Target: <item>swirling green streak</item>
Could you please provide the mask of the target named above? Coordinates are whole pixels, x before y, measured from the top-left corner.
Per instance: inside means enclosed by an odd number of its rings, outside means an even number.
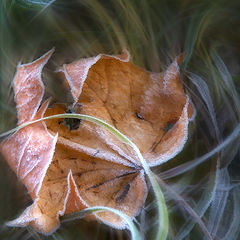
[[[61,220],[62,223],[71,221],[82,218],[89,214],[96,212],[105,211],[109,211],[115,214],[120,216],[121,218],[125,220],[129,227],[129,229],[131,233],[132,239],[136,240],[140,240],[141,238],[139,232],[133,222],[128,216],[124,214],[120,211],[112,208],[101,206],[96,206],[94,207],[90,207],[75,213],[68,214],[62,217]]]
[[[143,157],[138,147],[128,138],[114,127],[111,125],[95,117],[90,116],[81,114],[64,114],[59,114],[46,117],[36,120],[25,123],[21,125],[16,128],[4,133],[0,135],[0,138],[15,132],[31,124],[39,122],[45,120],[49,119],[62,118],[73,118],[77,119],[86,120],[101,126],[105,128],[114,135],[120,140],[126,144],[130,145],[136,152],[138,157],[141,162],[143,168],[151,183],[157,201],[157,205],[159,218],[158,229],[157,234],[155,240],[166,240],[168,233],[168,213],[163,194],[156,179],[152,173],[147,163]]]

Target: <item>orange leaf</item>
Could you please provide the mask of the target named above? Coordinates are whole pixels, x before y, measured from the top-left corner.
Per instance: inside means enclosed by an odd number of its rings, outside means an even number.
[[[34,201],[32,205],[25,210],[19,218],[7,224],[14,226],[25,226],[29,224],[41,232],[47,234],[55,230],[59,224],[59,216],[93,206],[105,206],[117,209],[132,218],[138,214],[146,199],[147,189],[143,169],[140,162],[132,148],[123,143],[105,129],[90,122],[73,119],[54,119],[39,123],[24,128],[7,139],[1,145],[1,150],[9,164],[26,186]],[[150,166],[159,165],[174,157],[182,149],[187,137],[189,119],[193,117],[194,110],[183,90],[180,77],[178,64],[182,61],[182,55],[178,58],[162,73],[150,73],[136,66],[129,62],[129,55],[127,51],[118,56],[99,55],[95,57],[80,60],[70,64],[66,64],[58,71],[63,72],[70,87],[74,102],[71,108],[74,112],[93,116],[101,119],[114,126],[133,141],[139,148],[144,157]],[[37,111],[43,96],[43,86],[40,75],[43,67],[52,53],[51,51],[33,63],[19,66],[16,75],[14,83],[15,98],[17,106],[19,124],[33,119],[69,111],[65,105],[59,104],[47,109],[48,101],[42,104],[41,108]],[[103,211],[93,215],[99,220],[116,228],[124,228],[126,224],[120,217],[107,211]]]

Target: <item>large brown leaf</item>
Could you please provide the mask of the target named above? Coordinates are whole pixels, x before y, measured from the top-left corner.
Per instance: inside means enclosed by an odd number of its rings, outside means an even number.
[[[146,200],[147,188],[142,167],[133,149],[123,143],[105,129],[90,122],[71,119],[54,119],[26,127],[5,140],[1,145],[1,151],[13,169],[27,187],[34,201],[16,220],[8,223],[13,226],[25,226],[29,224],[33,226],[39,231],[47,234],[55,230],[59,224],[59,216],[93,206],[105,206],[117,209],[132,218],[137,215]],[[150,166],[159,165],[173,157],[181,150],[187,138],[188,126],[189,119],[193,117],[193,108],[183,90],[178,65],[182,61],[181,57],[177,58],[164,73],[154,73],[148,72],[130,63],[127,51],[118,56],[99,55],[95,57],[80,60],[64,66],[58,70],[64,75],[69,85],[74,101],[71,110],[77,113],[90,115],[101,119],[114,126],[133,141],[139,148],[144,157]],[[37,113],[37,109],[42,101],[43,87],[40,75],[42,68],[50,56],[52,51],[32,63],[18,67],[14,83],[15,98],[17,105],[19,124],[37,118],[70,111],[64,104],[57,104],[46,110],[48,102],[44,103]],[[120,217],[104,210],[92,216],[107,224],[117,228],[124,228],[126,224]]]

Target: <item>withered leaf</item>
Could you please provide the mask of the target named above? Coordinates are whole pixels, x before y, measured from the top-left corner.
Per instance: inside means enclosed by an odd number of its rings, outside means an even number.
[[[9,164],[26,186],[34,201],[32,205],[25,210],[19,218],[8,223],[13,226],[25,226],[29,224],[41,232],[47,234],[55,230],[59,224],[59,216],[93,206],[105,206],[117,209],[132,218],[138,214],[146,199],[147,191],[143,168],[132,148],[123,143],[105,129],[87,121],[82,121],[78,124],[60,119],[54,119],[26,127],[8,138],[1,145],[1,150]],[[161,164],[174,157],[182,148],[187,139],[188,124],[193,115],[193,108],[182,88],[178,64],[182,61],[181,57],[177,58],[164,73],[153,73],[145,71],[129,62],[129,55],[126,51],[121,55],[117,56],[99,55],[95,57],[84,59],[68,64],[59,69],[67,81],[74,100],[72,108],[74,112],[93,116],[103,120],[114,126],[133,141],[139,148],[144,157],[150,166],[155,166]],[[47,109],[48,101],[42,104],[41,108],[37,111],[43,96],[43,86],[41,78],[41,70],[52,53],[51,51],[32,63],[18,67],[14,83],[15,98],[17,106],[19,124],[36,118],[67,112],[67,107],[63,104],[56,104],[51,108]],[[90,216],[116,228],[124,228],[126,224],[120,217],[107,211],[103,211]]]
[[[33,199],[36,198],[42,182],[54,152],[57,136],[52,135],[47,131],[44,123],[37,123],[27,127],[17,132],[5,140],[1,145],[1,151],[6,158],[8,163],[27,188]],[[44,88],[41,78],[41,71],[53,52],[53,49],[31,64],[19,65],[16,74],[14,78],[14,84],[15,100],[17,104],[18,120],[19,124],[35,119],[40,118],[43,116],[48,106],[48,101],[42,104],[41,108],[38,110],[43,96]]]

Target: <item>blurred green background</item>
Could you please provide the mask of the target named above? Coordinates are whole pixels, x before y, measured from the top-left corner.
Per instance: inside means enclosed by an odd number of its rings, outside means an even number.
[[[46,86],[46,96],[53,96],[54,100],[60,102],[71,102],[69,96],[63,94],[53,71],[61,65],[83,57],[95,56],[99,53],[118,54],[125,48],[131,53],[131,59],[135,64],[148,70],[158,72],[164,70],[176,56],[183,52],[187,54],[181,67],[183,83],[186,91],[190,94],[197,111],[196,119],[190,126],[189,139],[183,151],[174,159],[153,170],[160,178],[159,182],[165,194],[170,218],[169,239],[209,239],[236,240],[240,239],[240,169],[239,151],[240,131],[239,121],[240,117],[240,102],[239,97],[240,83],[240,1],[234,0],[101,0],[1,0],[0,5],[0,133],[16,126],[16,114],[12,84],[12,80],[19,62],[26,63],[36,59],[54,46],[56,51],[44,71],[43,76]],[[14,218],[32,202],[26,190],[18,180],[1,157],[0,162],[0,239],[20,240],[31,239],[57,239],[61,240],[80,239],[129,239],[129,231],[117,231],[98,223],[79,220],[63,225],[58,231],[49,237],[43,236],[30,228],[9,228],[4,225],[5,222]],[[146,204],[136,222],[140,229],[144,239],[153,239],[157,219],[154,199],[150,191]]]

